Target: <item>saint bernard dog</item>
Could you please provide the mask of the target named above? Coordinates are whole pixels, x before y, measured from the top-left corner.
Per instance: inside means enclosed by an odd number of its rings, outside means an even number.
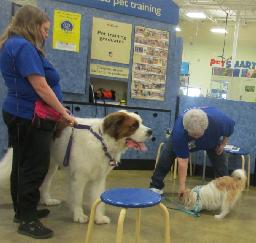
[[[88,216],[84,213],[83,204],[87,205],[91,207],[94,201],[98,198],[105,189],[106,178],[110,171],[120,162],[121,156],[128,148],[133,148],[142,151],[146,151],[145,141],[150,138],[152,134],[152,130],[142,124],[142,120],[140,116],[132,112],[123,110],[109,114],[103,118],[77,118],[78,123],[74,128],[68,127],[64,128],[58,136],[54,140],[51,147],[51,161],[48,173],[40,189],[41,193],[41,201],[47,205],[57,205],[61,201],[53,198],[50,193],[50,190],[53,177],[58,167],[62,165],[64,160],[68,165],[70,172],[70,196],[69,201],[73,214],[73,219],[75,222],[84,223],[88,222]],[[12,149],[10,149],[0,163],[0,181],[3,173],[10,175],[12,154]],[[105,224],[111,221],[105,214],[104,209],[104,204],[100,204],[97,208],[95,220],[96,224]],[[9,169],[5,169],[9,166]]]

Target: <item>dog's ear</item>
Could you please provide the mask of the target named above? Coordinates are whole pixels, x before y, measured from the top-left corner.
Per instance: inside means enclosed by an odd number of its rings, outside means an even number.
[[[127,115],[123,112],[114,112],[116,113],[112,113],[105,118],[103,124],[103,132],[116,139],[120,138],[119,137],[119,129],[118,129],[120,126],[124,121]]]

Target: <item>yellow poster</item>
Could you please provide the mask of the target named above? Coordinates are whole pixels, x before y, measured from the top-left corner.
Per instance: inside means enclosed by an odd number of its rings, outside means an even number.
[[[90,67],[90,74],[104,76],[118,78],[122,78],[127,79],[129,74],[129,70],[128,68],[120,67],[110,66],[98,64],[91,64]]]
[[[131,37],[132,25],[120,22],[103,19],[94,17],[93,20],[93,25],[91,51],[91,58],[104,61],[115,62],[125,64],[129,64],[130,57],[131,43]]]
[[[53,47],[54,49],[70,51],[79,52],[80,44],[80,30],[81,18],[81,14],[70,12],[58,10],[54,10],[54,16],[53,37]]]

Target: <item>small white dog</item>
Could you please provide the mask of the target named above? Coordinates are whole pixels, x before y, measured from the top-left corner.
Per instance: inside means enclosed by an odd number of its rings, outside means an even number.
[[[151,129],[143,125],[141,117],[135,113],[122,110],[118,112],[114,112],[103,118],[77,118],[79,126],[75,129],[68,127],[64,128],[59,137],[55,139],[51,147],[51,161],[48,173],[41,188],[41,201],[47,205],[57,205],[61,201],[50,196],[50,190],[51,184],[54,174],[58,167],[62,165],[71,136],[73,140],[70,152],[69,166],[70,174],[70,191],[69,200],[73,214],[73,221],[85,224],[88,220],[88,216],[84,213],[83,206],[85,204],[91,207],[92,203],[96,200],[105,189],[105,184],[106,178],[109,173],[121,159],[121,155],[129,148],[134,148],[143,152],[146,148],[144,142],[151,137],[152,133]],[[12,150],[10,148],[0,164],[0,182],[5,177],[9,178],[11,169]],[[97,208],[95,219],[96,224],[110,223],[110,219],[104,214],[104,204],[100,204]]]
[[[224,218],[230,211],[232,209],[239,198],[246,185],[246,175],[245,171],[241,169],[238,169],[233,172],[231,176],[227,176],[221,177],[211,181],[206,185],[201,186],[197,186],[190,190],[186,190],[183,196],[184,204],[186,209],[193,211],[197,213],[204,209],[209,211],[216,210],[220,209],[220,213],[214,216],[215,218],[220,219]]]

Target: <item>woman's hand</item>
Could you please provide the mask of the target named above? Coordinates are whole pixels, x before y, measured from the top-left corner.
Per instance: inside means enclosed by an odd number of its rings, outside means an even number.
[[[179,199],[182,199],[184,194],[186,190],[185,185],[184,186],[180,186],[178,191],[178,195]]]
[[[215,150],[217,154],[217,155],[221,155],[224,151],[225,144],[219,144],[216,148]]]
[[[64,121],[68,124],[66,125],[73,126],[77,124],[77,122],[74,116],[71,115],[67,112],[65,112],[62,116]]]

